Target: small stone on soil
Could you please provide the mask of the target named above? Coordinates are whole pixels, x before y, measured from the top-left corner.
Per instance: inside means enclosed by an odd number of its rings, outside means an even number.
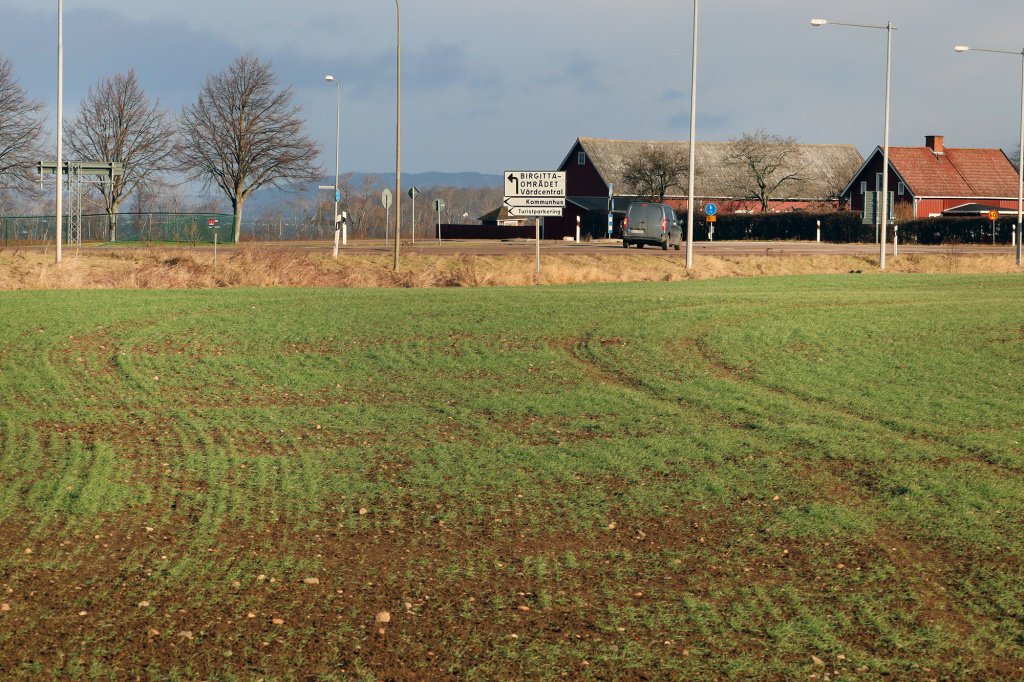
[[[383,611],[376,614],[376,621],[380,623],[386,623],[390,622],[391,618],[391,614],[387,611]]]
[[[312,578],[306,578],[302,581],[306,584],[310,585],[314,585],[319,584],[319,579],[314,577],[310,577]]]
[[[272,618],[272,623],[276,625],[282,625],[284,624],[284,620],[280,618]]]

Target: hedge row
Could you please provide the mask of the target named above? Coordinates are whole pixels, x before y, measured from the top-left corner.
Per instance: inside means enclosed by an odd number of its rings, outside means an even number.
[[[860,212],[841,211],[824,213],[794,212],[781,213],[719,214],[713,233],[714,240],[744,240],[767,241],[787,240],[814,241],[820,220],[821,241],[832,243],[873,243],[876,239],[876,228],[872,225],[863,225]],[[937,245],[956,240],[962,243],[992,244],[993,224],[984,217],[942,217],[914,220],[898,225],[899,242],[929,245]],[[1015,219],[1001,218],[995,224],[995,240],[997,244],[1010,244]],[[708,241],[707,228],[703,223],[694,227],[694,240]],[[894,231],[890,228],[889,239]]]

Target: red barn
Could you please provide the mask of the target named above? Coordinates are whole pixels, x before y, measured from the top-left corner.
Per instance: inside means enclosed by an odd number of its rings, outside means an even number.
[[[926,136],[924,147],[889,147],[889,190],[894,193],[896,215],[903,211],[909,217],[934,217],[968,204],[979,204],[997,209],[1016,209],[1018,198],[1018,174],[1002,149],[945,148],[943,136]],[[863,211],[865,192],[882,190],[883,149],[879,146],[870,156],[842,193],[852,210]]]

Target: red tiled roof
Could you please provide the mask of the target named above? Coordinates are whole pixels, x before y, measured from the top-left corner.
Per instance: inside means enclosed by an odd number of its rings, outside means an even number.
[[[1015,197],[1018,193],[1018,176],[1012,165],[1000,149],[987,149],[945,148],[943,154],[934,154],[929,147],[889,147],[890,163],[903,179],[915,196],[950,197]]]

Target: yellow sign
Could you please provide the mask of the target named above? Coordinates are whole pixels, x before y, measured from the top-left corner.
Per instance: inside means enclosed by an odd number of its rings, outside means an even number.
[[[717,221],[717,216],[715,215],[710,215],[706,217],[707,222],[709,222],[713,223]]]
[[[994,210],[993,210],[989,212],[988,217],[990,221],[995,221],[997,220],[999,216],[998,211]]]

